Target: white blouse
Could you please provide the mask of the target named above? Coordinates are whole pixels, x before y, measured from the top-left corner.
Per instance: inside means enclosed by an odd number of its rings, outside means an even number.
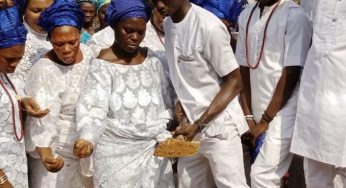
[[[25,147],[24,140],[17,141],[14,135],[13,125],[12,106],[10,99],[1,85],[0,88],[0,167],[6,174],[11,184],[16,188],[28,188],[27,165],[27,161],[25,151]],[[0,73],[0,82],[2,82],[9,92],[13,102],[14,102],[15,117],[16,127],[16,131],[19,137],[21,130],[20,124],[19,109],[17,101],[15,97],[15,93],[6,78],[4,74]]]
[[[28,79],[26,83],[25,90],[26,94],[35,98],[42,109],[46,108],[50,109],[50,113],[44,117],[39,119],[38,118],[28,117],[26,128],[26,141],[27,151],[30,152],[34,151],[36,146],[39,147],[51,147],[56,146],[58,150],[68,146],[73,146],[74,142],[78,136],[78,132],[76,130],[76,105],[81,91],[84,86],[86,76],[88,72],[92,54],[91,50],[88,47],[81,44],[81,48],[83,55],[83,59],[80,63],[68,66],[60,65],[46,58],[42,58],[33,66],[28,75]],[[68,149],[65,154],[65,156],[73,157],[72,149]]]
[[[171,112],[173,105],[172,98],[173,90],[161,62],[152,51],[149,51],[146,59],[142,64],[134,65],[129,65],[113,64],[100,59],[96,59],[92,62],[87,80],[86,86],[81,95],[77,108],[77,119],[78,127],[81,128],[81,138],[96,143],[96,148],[94,152],[94,183],[96,187],[100,186],[105,187],[173,187],[173,180],[172,171],[167,160],[153,156],[154,147],[158,141],[162,141],[172,136],[166,129],[168,121],[172,117]]]
[[[25,21],[24,24],[28,31],[26,44],[25,45],[25,53],[17,67],[14,73],[8,75],[11,79],[13,83],[16,87],[18,91],[21,95],[24,95],[24,92],[23,92],[25,84],[26,79],[29,71],[32,66],[49,51],[52,47],[49,41],[46,40],[47,36],[47,34],[42,34],[38,33],[32,29],[28,25]]]

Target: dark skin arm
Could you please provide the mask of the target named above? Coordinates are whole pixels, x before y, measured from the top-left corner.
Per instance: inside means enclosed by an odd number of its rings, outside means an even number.
[[[241,77],[243,82],[243,89],[241,93],[240,94],[240,103],[242,108],[245,115],[250,115],[252,114],[251,103],[251,93],[250,76],[250,72],[249,68],[244,66],[240,66]],[[250,130],[251,129],[256,125],[256,124],[254,120],[250,120],[248,121],[247,122]]]
[[[10,180],[7,180],[4,184],[0,185],[0,188],[13,188],[12,184],[8,181]],[[5,173],[1,168],[0,170],[0,177],[4,176],[5,174]]]
[[[271,118],[274,118],[279,111],[284,107],[292,95],[295,88],[300,78],[301,68],[300,66],[288,66],[290,67],[285,67],[282,72],[282,74],[275,89],[273,97],[270,102],[266,110],[267,115]],[[250,130],[250,132],[253,137],[252,144],[254,145],[255,142],[259,135],[266,131],[269,127],[269,123],[262,118],[257,124],[255,127]]]
[[[237,69],[227,75],[223,77],[222,76],[223,83],[221,86],[220,90],[214,98],[209,106],[199,119],[199,121],[203,122],[205,124],[209,123],[212,120],[223,111],[225,110],[225,109],[228,105],[241,91],[243,87],[241,79],[240,71],[241,70]],[[175,136],[181,135],[185,136],[187,140],[192,140],[199,130],[198,131],[198,126],[195,124],[189,125],[191,124],[187,124],[177,127],[177,128],[175,132]]]

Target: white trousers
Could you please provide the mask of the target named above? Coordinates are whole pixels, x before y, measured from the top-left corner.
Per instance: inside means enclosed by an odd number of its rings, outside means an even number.
[[[305,179],[307,188],[343,188],[341,187],[346,188],[346,168],[339,168],[333,165],[328,164],[324,163],[314,160],[308,158],[304,158],[304,163]],[[341,179],[342,183],[340,181]]]
[[[231,135],[228,139],[223,139],[215,137],[207,137],[201,138],[201,144],[199,153],[196,156],[179,158],[178,161],[178,184],[179,188],[212,188],[216,187],[221,188],[248,188],[246,181],[244,169],[243,156],[241,141],[235,125]],[[197,137],[201,136],[200,134],[195,136]]]
[[[281,179],[289,169],[293,156],[290,152],[290,148],[292,137],[295,117],[294,115],[287,117],[278,116],[270,123],[269,128],[266,133],[266,137],[258,155],[251,169],[251,188],[280,188],[281,184]]]

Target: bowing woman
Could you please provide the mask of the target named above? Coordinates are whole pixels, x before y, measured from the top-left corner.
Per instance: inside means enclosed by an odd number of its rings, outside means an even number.
[[[27,132],[27,150],[36,154],[37,159],[31,160],[29,171],[31,175],[30,180],[30,187],[35,188],[75,188],[92,187],[92,177],[88,170],[89,168],[87,159],[82,160],[73,156],[73,144],[79,135],[76,129],[76,105],[88,71],[92,53],[88,47],[80,44],[80,32],[83,21],[83,14],[78,5],[74,0],[56,0],[53,4],[42,13],[39,19],[39,24],[44,31],[48,33],[48,36],[53,49],[49,51],[36,63],[33,66],[29,72],[25,88],[27,94],[34,97],[40,105],[49,107],[52,113],[41,119],[33,118],[29,118],[28,122],[29,124]]]
[[[24,53],[25,44],[27,31],[21,21],[21,16],[17,6],[13,6],[11,7],[0,10],[0,90],[0,188],[10,188],[8,187],[24,188],[28,188],[27,167],[27,161],[25,151],[23,122],[22,119],[21,109],[26,110],[29,115],[38,117],[42,117],[47,114],[50,110],[40,110],[37,104],[31,98],[23,98],[22,100],[18,100],[18,94],[15,86],[6,74],[13,73]]]
[[[151,10],[142,0],[116,0],[109,4],[106,13],[107,21],[114,31],[115,40],[111,47],[102,50],[97,58],[92,61],[86,85],[82,93],[77,106],[77,123],[81,130],[80,139],[75,143],[74,154],[80,157],[90,156],[94,148],[93,158],[94,162],[94,186],[107,188],[122,187],[147,187],[154,188],[163,187],[167,188],[174,187],[173,180],[173,174],[170,161],[166,158],[162,158],[153,156],[155,146],[158,141],[163,141],[172,136],[166,129],[168,121],[172,116],[169,112],[172,106],[171,94],[172,90],[160,60],[153,51],[139,46],[145,35],[147,22],[150,18]]]

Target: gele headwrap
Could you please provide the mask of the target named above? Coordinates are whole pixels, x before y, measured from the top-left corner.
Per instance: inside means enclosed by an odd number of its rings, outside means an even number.
[[[84,18],[84,14],[80,9],[78,5],[75,1],[76,0],[55,0],[55,2],[49,7],[43,11],[39,19],[39,23],[38,24],[48,33],[49,33],[55,28],[61,26],[72,26],[78,28],[79,30],[81,29]]]
[[[197,4],[202,7],[213,13],[218,17],[222,19],[224,19],[231,22],[237,23],[238,18],[242,10],[246,7],[247,1],[245,0],[198,0]]]
[[[0,11],[0,48],[8,48],[16,45],[25,44],[26,39],[27,31],[25,27],[22,22],[22,17],[19,10],[18,6],[14,6],[1,10]]]
[[[151,7],[143,0],[112,0],[110,4],[107,7],[106,16],[105,18],[106,20],[110,26],[114,27],[119,21],[131,18],[142,18],[148,21],[150,19],[151,15]]]

